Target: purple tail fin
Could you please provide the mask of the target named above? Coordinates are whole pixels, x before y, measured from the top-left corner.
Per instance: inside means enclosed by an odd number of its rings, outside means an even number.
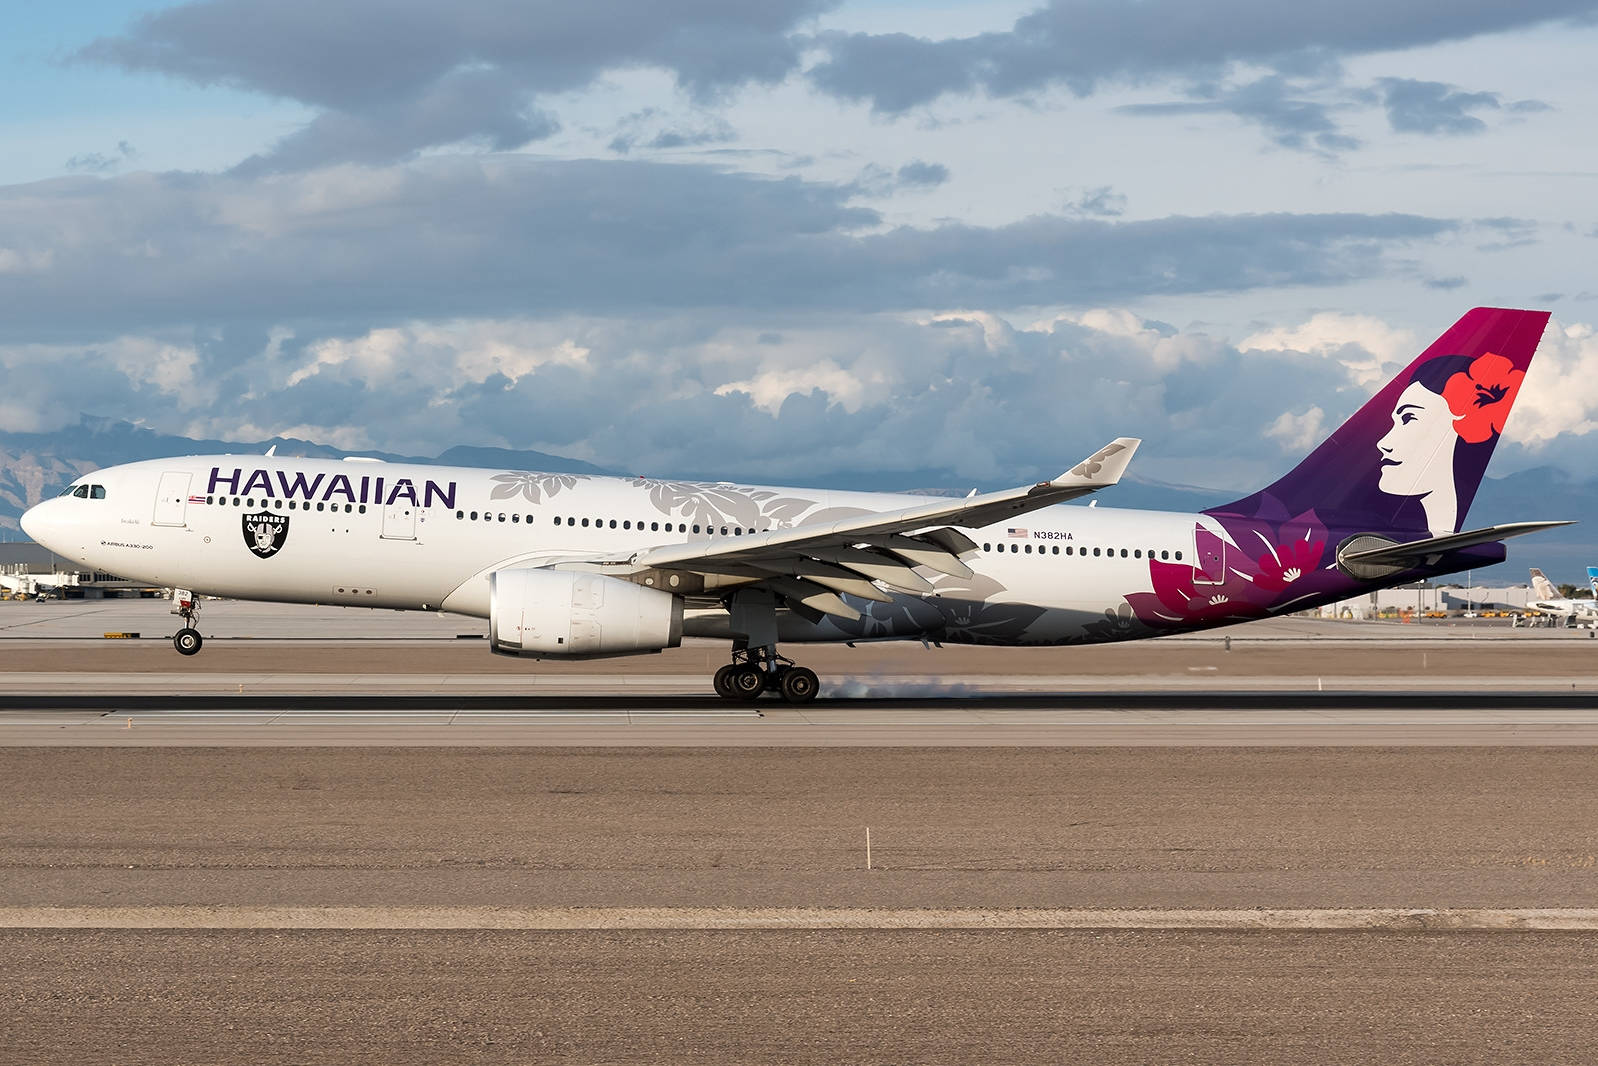
[[[1487,308],[1471,310],[1295,468],[1262,492],[1206,512],[1215,515],[1254,515],[1285,510],[1290,515],[1314,510],[1327,525],[1346,530],[1447,533],[1460,530],[1549,317],[1549,312]]]

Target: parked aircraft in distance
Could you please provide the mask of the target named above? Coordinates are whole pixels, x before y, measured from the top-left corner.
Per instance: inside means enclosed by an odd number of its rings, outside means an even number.
[[[85,475],[21,519],[28,534],[61,555],[136,579],[222,597],[453,612],[487,619],[491,650],[508,655],[561,660],[658,652],[691,635],[730,640],[729,662],[714,675],[718,694],[750,701],[771,690],[796,703],[815,698],[818,676],[779,653],[781,644],[892,639],[997,645],[1075,645],[1127,640],[1226,625],[1307,609],[1381,588],[1502,562],[1505,539],[1566,522],[1519,522],[1460,532],[1464,520],[1549,317],[1546,312],[1481,308],[1470,311],[1289,473],[1262,491],[1195,514],[1060,505],[1117,484],[1140,441],[1119,437],[1051,480],[965,499],[381,463],[224,455],[137,462]],[[203,645],[190,608],[181,608],[186,624],[173,641],[187,655]]]
[[[1537,567],[1529,570],[1533,596],[1527,605],[1527,610],[1561,619],[1568,624],[1579,622],[1598,620],[1598,567],[1588,567],[1589,584],[1594,590],[1594,598],[1571,598],[1561,597],[1557,589]]]

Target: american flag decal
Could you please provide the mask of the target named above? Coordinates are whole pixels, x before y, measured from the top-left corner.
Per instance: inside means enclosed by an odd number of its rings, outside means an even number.
[[[1007,532],[1009,538],[1018,539],[1025,539],[1030,536],[1028,528],[1008,527]]]
[[[204,504],[206,500],[205,496],[192,495],[188,497],[188,503],[193,504]]]

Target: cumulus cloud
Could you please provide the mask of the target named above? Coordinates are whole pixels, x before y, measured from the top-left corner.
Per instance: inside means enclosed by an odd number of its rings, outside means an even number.
[[[656,108],[646,108],[622,117],[608,146],[614,152],[625,155],[637,148],[664,150],[701,147],[735,140],[737,135],[733,127],[723,119],[704,112],[686,120]]]
[[[1208,79],[1235,63],[1267,66],[1282,74],[1324,73],[1343,57],[1465,39],[1476,35],[1591,15],[1598,7],[1594,0],[1547,0],[1515,5],[1479,0],[1436,6],[1357,0],[1334,6],[1266,4],[1251,0],[1196,4],[1181,0],[1138,0],[1110,5],[1092,0],[1051,0],[1044,7],[1017,20],[1011,30],[936,41],[904,34],[828,34],[819,39],[828,56],[808,73],[817,86],[841,98],[869,102],[877,112],[896,113],[931,102],[944,94],[982,91],[993,96],[1014,96],[1060,84],[1079,96],[1090,94],[1107,82],[1135,84],[1163,78]]]
[[[1280,75],[1269,75],[1248,83],[1224,90],[1208,84],[1194,88],[1192,95],[1199,98],[1185,101],[1125,105],[1117,109],[1122,113],[1140,115],[1226,114],[1261,127],[1277,146],[1298,150],[1309,150],[1328,155],[1358,147],[1360,141],[1344,132],[1332,116],[1336,105],[1310,98],[1302,87]]]
[[[1586,438],[1598,430],[1598,382],[1590,370],[1598,359],[1598,332],[1588,323],[1564,325],[1554,322],[1545,334],[1516,402],[1509,435],[1535,452],[1546,449],[1557,439]],[[1582,447],[1591,448],[1584,439]]]
[[[118,142],[115,151],[110,153],[95,152],[81,153],[70,157],[64,164],[64,169],[70,172],[100,174],[109,173],[119,168],[125,163],[137,158],[139,154],[130,142],[123,140]]]
[[[202,437],[290,435],[411,454],[435,454],[457,444],[535,448],[637,473],[902,487],[1016,483],[1051,475],[1108,438],[1131,433],[1146,439],[1136,472],[1143,478],[1245,491],[1269,482],[1321,440],[1423,347],[1425,342],[1370,316],[1316,316],[1236,341],[1163,325],[1116,306],[1026,323],[985,310],[948,310],[920,316],[851,313],[650,317],[466,318],[345,332],[276,329],[250,337],[179,339],[129,335],[97,345],[0,345],[0,373],[35,400],[23,411],[0,410],[0,429],[46,429],[77,422],[79,412],[140,416],[154,429]],[[1583,368],[1598,356],[1598,336],[1586,325],[1552,330],[1528,378],[1508,433],[1505,466],[1553,462],[1583,469],[1598,420],[1598,393]]]
[[[943,184],[949,180],[949,169],[941,164],[927,162],[920,160],[913,160],[899,168],[896,175],[898,184],[903,187],[922,188],[930,188]]]
[[[851,203],[852,186],[627,160],[545,161],[518,156],[434,157],[396,168],[335,167],[311,172],[262,176],[142,173],[107,179],[66,178],[0,189],[0,246],[15,265],[0,293],[0,339],[72,327],[97,336],[175,324],[222,323],[259,328],[301,319],[373,322],[415,317],[722,308],[891,310],[950,306],[1009,307],[1122,301],[1134,295],[1240,291],[1260,287],[1333,284],[1413,270],[1400,257],[1411,246],[1452,233],[1455,221],[1400,214],[1271,214],[1121,221],[1043,216],[995,227],[958,224],[882,229],[878,213]]]
[[[821,0],[783,0],[755,5],[733,0],[704,0],[688,5],[619,0],[585,2],[466,0],[443,4],[419,0],[192,0],[142,16],[122,35],[99,39],[82,50],[79,58],[128,70],[160,73],[204,85],[223,85],[305,103],[324,111],[315,121],[251,163],[254,170],[279,170],[343,161],[397,160],[430,146],[478,140],[501,148],[549,135],[556,122],[533,105],[536,96],[585,88],[607,71],[642,66],[668,70],[686,92],[705,101],[740,85],[779,82],[797,67],[800,51],[792,30],[827,5]]]
[[[1498,94],[1490,92],[1464,92],[1444,83],[1401,78],[1381,78],[1378,83],[1389,123],[1393,131],[1440,135],[1466,135],[1485,131],[1486,123],[1471,112],[1482,110],[1497,110],[1501,105]]]

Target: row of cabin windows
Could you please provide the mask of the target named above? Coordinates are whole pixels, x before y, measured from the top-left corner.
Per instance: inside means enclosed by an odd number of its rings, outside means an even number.
[[[1145,551],[1141,549],[1122,549],[1094,547],[1090,550],[1093,557],[1115,557],[1118,551],[1120,558],[1132,558],[1141,559],[1145,557]],[[1146,553],[1148,559],[1170,560],[1174,554],[1175,561],[1181,561],[1183,556],[1181,551],[1160,550],[1148,549]],[[1036,551],[1038,555],[1052,554],[1057,556],[1062,554],[1062,546],[1057,545],[1038,545]],[[1007,550],[1011,553],[1022,553],[1031,554],[1035,551],[1031,542],[1024,545],[1010,543]],[[1065,556],[1079,555],[1085,557],[1089,555],[1089,549],[1085,547],[1078,549],[1068,544],[1063,550]],[[984,552],[993,552],[993,544],[985,543],[982,547]],[[1006,551],[1006,544],[998,543],[998,550],[1001,554]]]
[[[308,511],[313,509],[311,501],[302,501],[275,499],[261,499],[260,507],[281,510],[285,509],[292,510],[298,509]],[[324,501],[316,503],[314,509],[320,511],[351,513],[366,513],[367,505],[329,503]],[[206,496],[205,501],[207,505],[220,504],[227,507],[231,498],[231,506],[255,508],[258,502],[252,498]]]
[[[455,517],[459,520],[466,520],[492,522],[496,520],[496,514],[492,512],[482,512],[458,510]],[[520,523],[523,519],[522,515],[514,513],[509,514],[501,512],[497,514],[497,521],[502,522]],[[524,521],[528,524],[532,524],[534,520],[533,514],[527,514]]]
[[[658,532],[672,532],[717,535],[717,528],[709,525],[652,521],[653,522],[594,518],[579,518],[572,516],[554,516],[553,521],[554,525],[587,528],[632,530]],[[535,515],[527,514],[485,512],[458,510],[455,517],[459,520],[520,523],[532,524]],[[740,536],[757,532],[757,530],[723,526],[718,530],[721,536]]]
[[[556,516],[554,522],[559,525],[617,529],[642,531],[646,529],[646,523],[642,521],[594,519]],[[678,523],[653,521],[647,524],[647,528],[651,532],[672,532],[717,535],[717,528],[709,525]],[[731,527],[721,526],[718,533],[723,536],[740,536],[757,532],[754,528]]]

